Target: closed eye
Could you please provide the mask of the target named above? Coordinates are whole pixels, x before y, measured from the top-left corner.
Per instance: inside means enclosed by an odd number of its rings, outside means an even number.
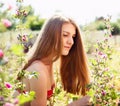
[[[67,34],[63,34],[64,38],[65,37],[69,36]]]

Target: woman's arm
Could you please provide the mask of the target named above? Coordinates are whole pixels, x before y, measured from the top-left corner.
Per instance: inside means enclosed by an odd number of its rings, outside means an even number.
[[[38,72],[38,77],[36,78],[31,78],[29,81],[29,85],[30,91],[34,91],[35,93],[35,99],[32,101],[30,106],[47,106],[47,77],[45,72],[45,68],[40,66],[41,65],[35,64],[31,67],[33,68],[30,68],[30,71],[34,71]]]
[[[45,73],[40,73],[40,75],[38,75],[38,79],[36,78],[32,78],[30,81],[30,89],[31,91],[35,91],[35,101],[34,99],[31,103],[31,106],[46,106],[47,104],[47,80],[45,75],[43,74]]]

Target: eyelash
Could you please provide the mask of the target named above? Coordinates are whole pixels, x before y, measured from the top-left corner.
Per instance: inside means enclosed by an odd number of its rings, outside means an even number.
[[[69,36],[67,34],[63,34],[63,36]]]
[[[63,36],[69,36],[67,34],[63,34]],[[75,36],[72,36],[72,38],[75,38]]]

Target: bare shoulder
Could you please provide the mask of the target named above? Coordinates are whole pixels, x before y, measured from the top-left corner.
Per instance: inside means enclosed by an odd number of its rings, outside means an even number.
[[[33,77],[30,79],[25,78],[23,81],[26,85],[26,90],[31,90],[32,87],[37,86],[39,87],[40,85],[48,83],[47,82],[46,69],[45,65],[40,61],[34,61],[26,70],[26,71],[31,72],[37,72],[37,78],[35,77]],[[46,83],[41,83],[44,82]]]
[[[37,61],[37,60],[33,62],[26,70],[30,72],[36,71],[35,72],[43,73],[44,74],[47,69],[46,68],[44,64],[40,61]]]
[[[36,82],[31,84],[37,84],[37,82],[40,83],[39,81],[41,81],[45,80],[43,81],[47,80],[46,71],[47,70],[44,64],[40,61],[35,61],[26,69],[30,72],[37,72],[37,79],[35,78],[30,79],[30,81],[34,81]],[[42,83],[41,82],[41,84],[42,84]]]

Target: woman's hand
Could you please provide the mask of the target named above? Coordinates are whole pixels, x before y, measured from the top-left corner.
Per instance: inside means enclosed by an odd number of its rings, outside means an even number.
[[[92,103],[90,103],[90,96],[83,96],[83,97],[69,104],[68,106],[92,106]]]

